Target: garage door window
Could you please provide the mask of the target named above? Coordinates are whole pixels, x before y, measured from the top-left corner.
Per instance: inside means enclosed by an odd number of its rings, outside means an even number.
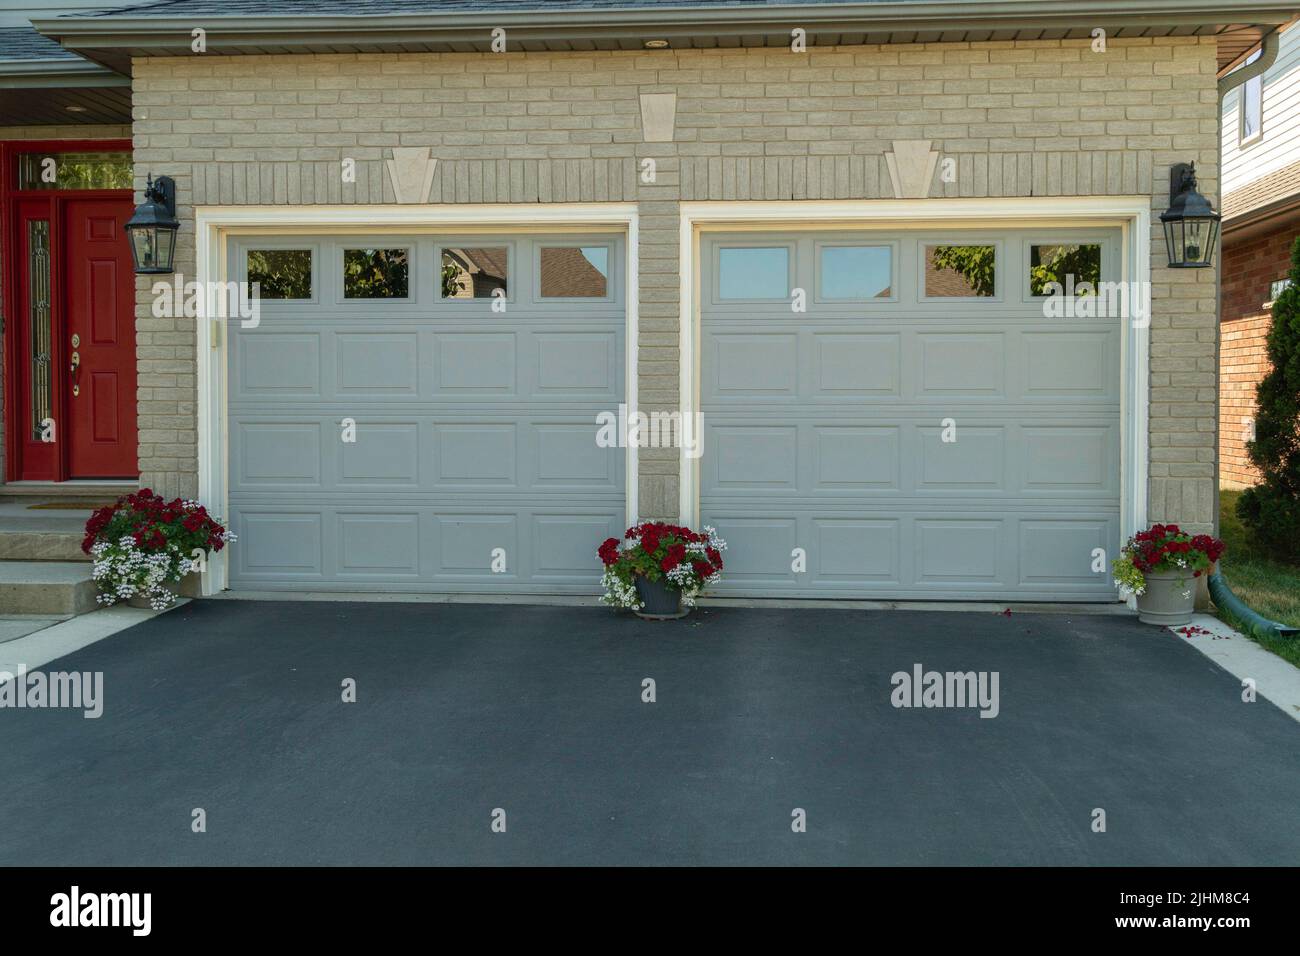
[[[606,298],[608,294],[609,250],[608,246],[551,246],[540,249],[540,290],[542,298]]]
[[[861,300],[892,297],[892,248],[888,246],[831,246],[820,249],[819,269],[819,286],[821,298],[825,300]]]
[[[247,251],[247,278],[249,283],[260,283],[260,299],[297,300],[309,300],[312,295],[312,252],[308,249],[264,249]]]
[[[509,249],[504,246],[488,247],[446,247],[441,250],[441,285],[440,294],[442,298],[467,300],[500,297],[508,294],[508,271]]]
[[[1101,277],[1101,246],[1097,244],[1031,244],[1030,249],[1029,276],[1030,292],[1032,296],[1045,296],[1055,290],[1048,289],[1049,283],[1057,283],[1063,288],[1076,288],[1084,282],[1090,286],[1074,294],[1093,294]]]
[[[344,297],[350,299],[404,299],[409,297],[409,250],[405,248],[363,248],[344,250],[343,272],[344,276]]]
[[[924,295],[928,298],[973,298],[994,296],[996,285],[996,247],[992,245],[926,245],[925,250],[925,274]]]
[[[789,297],[789,249],[785,247],[734,247],[719,249],[719,298],[736,300],[773,299],[785,299]]]

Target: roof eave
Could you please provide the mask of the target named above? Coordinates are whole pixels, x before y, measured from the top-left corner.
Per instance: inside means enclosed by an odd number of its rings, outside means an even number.
[[[1221,229],[1225,238],[1230,235],[1237,236],[1245,230],[1260,226],[1269,225],[1281,218],[1289,218],[1300,213],[1300,191],[1273,199],[1269,202],[1223,219]]]
[[[1140,36],[1152,30],[1187,34],[1221,26],[1246,26],[1267,30],[1292,20],[1300,9],[1300,0],[1247,0],[1225,8],[1224,0],[1183,0],[1173,9],[1166,0],[1093,0],[1087,13],[1080,14],[1077,3],[1060,0],[990,0],[976,4],[959,0],[890,0],[874,2],[716,7],[645,8],[477,12],[452,11],[414,15],[309,16],[82,16],[35,19],[34,27],[72,52],[127,75],[132,57],[191,55],[192,30],[203,27],[208,53],[333,52],[340,46],[353,51],[399,51],[422,47],[444,51],[487,51],[493,27],[506,27],[511,49],[546,49],[549,42],[565,49],[598,46],[637,48],[643,38],[667,39],[672,46],[691,46],[697,37],[727,38],[729,44],[787,42],[792,28],[803,27],[813,45],[818,35],[859,37],[870,43],[959,38],[963,30],[1005,39],[1040,29],[1046,38],[1087,37],[1096,26]]]
[[[996,0],[975,4],[958,0],[924,0],[913,2],[783,4],[752,7],[680,7],[667,12],[646,7],[603,10],[586,9],[526,12],[449,12],[410,15],[314,16],[117,16],[41,18],[32,21],[36,30],[69,46],[150,45],[175,41],[200,25],[213,37],[252,42],[264,38],[309,40],[343,36],[374,41],[392,33],[408,40],[422,32],[441,40],[462,39],[485,40],[484,32],[501,25],[525,38],[565,39],[647,35],[656,37],[695,36],[719,31],[751,33],[768,29],[814,28],[822,32],[938,29],[977,25],[991,29],[1037,26],[1087,30],[1104,21],[1123,26],[1175,27],[1225,23],[1283,24],[1298,15],[1300,0],[1248,0],[1225,7],[1224,0],[1181,0],[1177,8],[1150,0],[1093,0],[1086,15],[1062,0]]]
[[[96,63],[70,57],[58,57],[45,59],[0,60],[0,88],[21,88],[44,89],[60,87],[105,87],[130,85],[130,77],[119,74]]]

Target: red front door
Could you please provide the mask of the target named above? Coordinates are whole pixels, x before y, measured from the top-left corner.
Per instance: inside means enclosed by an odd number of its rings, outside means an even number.
[[[129,200],[78,198],[63,202],[64,239],[63,248],[63,334],[67,376],[65,388],[68,452],[67,471],[70,478],[124,478],[137,476],[135,297],[132,261],[124,227],[135,208]]]

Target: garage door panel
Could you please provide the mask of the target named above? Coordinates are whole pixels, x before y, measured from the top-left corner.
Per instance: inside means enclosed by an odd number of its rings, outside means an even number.
[[[1119,362],[1119,334],[1109,328],[1090,332],[1026,331],[1021,334],[1024,375],[1024,395],[1031,400],[1065,399],[1074,402],[1082,400],[1112,402],[1118,402],[1118,379],[1113,373]]]
[[[855,396],[899,396],[901,387],[901,336],[897,334],[845,334],[820,332],[812,335],[815,361],[811,390],[813,399],[836,399]]]
[[[1105,321],[1058,319],[1045,314],[1042,301],[1021,294],[1023,235],[1010,230],[980,236],[998,248],[998,299],[921,301],[916,242],[899,245],[894,297],[884,301],[810,303],[806,313],[793,313],[787,301],[702,306],[701,402],[706,438],[700,472],[700,516],[732,543],[722,594],[818,597],[1115,600],[1108,576],[1079,570],[1078,550],[1118,549],[1120,499],[1120,324]],[[827,244],[801,240],[788,245],[800,278],[819,268],[806,257]],[[804,548],[809,563],[804,574],[789,571],[790,549]],[[884,241],[874,232],[856,239],[837,232],[834,242],[870,246]],[[753,237],[713,235],[706,244],[753,244]],[[705,253],[701,258],[706,270],[720,257]],[[955,441],[943,442],[947,424],[955,427]],[[714,288],[714,277],[704,275],[700,285]]]
[[[868,490],[898,489],[900,480],[900,429],[896,427],[871,427],[847,425],[812,426],[815,470],[812,486],[819,492],[841,493]]]
[[[563,581],[573,584],[584,585],[594,582],[591,558],[593,543],[612,537],[622,537],[624,526],[621,514],[569,514],[545,513],[531,515],[531,553],[533,557],[533,577],[550,581]],[[595,579],[601,574],[597,569]]]
[[[333,346],[336,356],[336,395],[344,400],[401,396],[419,396],[418,374],[420,353],[418,333],[412,332],[337,333],[333,337]]]
[[[305,422],[255,422],[239,423],[235,430],[232,445],[233,471],[242,486],[293,485],[319,488],[322,484],[321,427],[318,421]]]
[[[858,518],[815,518],[810,520],[811,533],[810,568],[817,583],[824,585],[870,582],[897,585],[900,562],[900,522],[896,519],[873,520]]]
[[[720,425],[710,427],[706,418],[705,460],[711,477],[708,487],[718,489],[762,489],[769,492],[775,489],[797,491],[799,484],[799,428],[794,425],[784,427]]]
[[[536,489],[549,491],[568,490],[582,494],[598,491],[617,492],[621,478],[620,464],[623,453],[621,449],[599,447],[593,440],[593,417],[582,423],[534,423],[530,427],[532,454],[531,459],[535,464],[532,486]]]
[[[337,574],[386,579],[393,577],[418,578],[420,571],[420,516],[417,511],[405,512],[340,512],[334,516],[337,547]]]
[[[588,400],[599,398],[613,399],[620,391],[621,367],[620,337],[614,330],[605,333],[585,332],[535,333],[531,344],[535,354],[535,383],[532,394],[544,400],[555,400],[557,396],[572,396]]]
[[[321,578],[323,565],[322,516],[318,513],[284,513],[271,510],[254,509],[235,513],[232,526],[239,540],[238,548],[233,549],[235,568],[244,576],[270,575],[284,579],[301,580],[305,578]]]
[[[324,299],[265,312],[257,329],[229,325],[230,514],[241,542],[232,550],[231,587],[276,589],[597,593],[601,567],[594,545],[625,528],[626,449],[597,446],[597,413],[617,411],[624,398],[626,318],[622,302],[621,242],[606,234],[589,244],[609,248],[609,297],[545,302],[530,288],[528,264],[538,244],[570,245],[569,237],[510,237],[515,274],[505,312],[487,298],[446,301],[414,280],[412,299],[387,301]],[[358,240],[312,239],[317,284],[335,289],[342,244],[356,248]],[[436,262],[438,237],[409,240],[416,264]],[[237,262],[244,246],[235,241],[230,253]],[[492,568],[497,548],[505,569]]]
[[[711,336],[706,349],[706,360],[714,363],[715,373],[711,380],[715,384],[714,395],[719,398],[748,398],[754,396],[795,396],[798,389],[798,343],[796,334],[755,334],[728,333]]]
[[[920,396],[941,396],[945,398],[976,395],[986,398],[1004,398],[1007,393],[1005,360],[1006,336],[1001,334],[971,334],[919,333],[916,337],[917,360],[918,364],[917,391]]]
[[[238,358],[231,377],[232,402],[249,398],[256,400],[273,396],[300,399],[318,398],[321,393],[321,336],[317,333],[279,333],[267,330],[258,334],[251,332],[237,337],[235,348]]]
[[[916,578],[920,582],[939,582],[958,585],[983,584],[1002,584],[1002,546],[1005,522],[1000,520],[956,519],[917,519],[914,524]]]
[[[925,492],[1002,492],[1006,489],[1007,459],[1006,428],[964,425],[958,422],[954,441],[943,441],[944,427],[921,426],[911,432],[918,447],[913,458],[921,463],[916,489]]]
[[[337,485],[364,488],[418,487],[420,479],[418,463],[420,454],[419,427],[417,422],[374,422],[364,418],[360,423],[355,423],[354,441],[343,441],[341,428],[334,444],[337,457]]]
[[[1019,521],[1020,582],[1026,585],[1069,585],[1092,587],[1100,580],[1109,579],[1110,544],[1118,534],[1116,517],[1072,520],[1050,519],[1023,519]],[[1095,549],[1101,549],[1103,553],[1102,571],[1093,571]]]
[[[460,397],[466,394],[480,395],[517,396],[517,335],[510,333],[439,333],[435,335],[436,367],[438,372],[435,382],[435,393],[439,395]]]
[[[434,537],[437,544],[437,565],[434,574],[441,576],[476,577],[483,581],[502,581],[519,577],[515,565],[519,557],[519,532],[520,516],[516,511],[496,513],[472,514],[439,514],[434,516]],[[505,571],[493,571],[494,555],[498,548],[504,552]]]
[[[800,545],[799,520],[794,514],[753,517],[739,512],[717,512],[704,517],[702,524],[718,528],[728,543],[725,574],[726,590],[735,593],[756,593],[747,590],[746,585],[758,582],[796,582],[796,575],[792,568],[792,551]]]
[[[429,423],[434,436],[434,489],[468,488],[478,485],[489,485],[499,488],[518,488],[518,425],[514,423],[464,422],[434,422]]]
[[[1118,474],[1117,460],[1119,441],[1118,426],[1024,426],[1020,429],[1024,468],[1023,488],[1028,492],[1040,491],[1055,492],[1093,492],[1110,495],[1117,494]]]

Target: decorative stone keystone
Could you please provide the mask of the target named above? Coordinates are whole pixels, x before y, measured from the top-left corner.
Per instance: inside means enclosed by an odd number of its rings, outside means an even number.
[[[667,93],[645,94],[640,95],[643,136],[644,142],[672,142],[674,137],[676,93]]]
[[[896,198],[928,198],[940,153],[931,150],[931,140],[893,141],[893,152],[884,154]]]
[[[393,158],[386,161],[397,202],[405,204],[428,202],[437,160],[430,157],[430,147],[393,147]]]

